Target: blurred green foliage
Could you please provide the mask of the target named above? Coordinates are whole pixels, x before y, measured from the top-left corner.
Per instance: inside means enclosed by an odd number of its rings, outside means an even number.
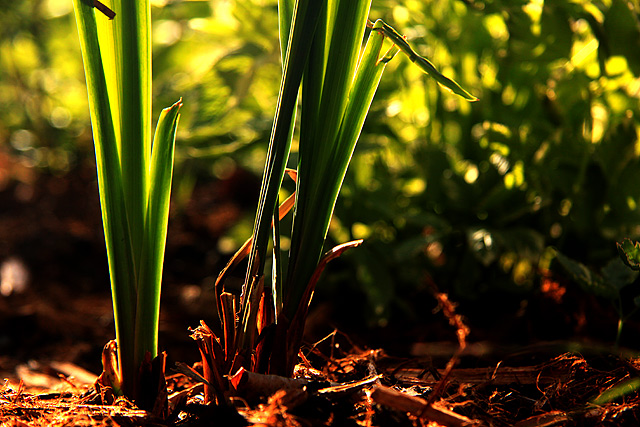
[[[401,61],[391,62],[373,107],[337,211],[344,232],[352,237],[369,236],[368,245],[348,255],[358,259],[358,279],[379,313],[385,313],[398,294],[408,294],[428,272],[442,289],[454,293],[456,299],[471,301],[489,292],[530,293],[539,285],[537,272],[549,268],[553,253],[549,246],[591,265],[603,265],[615,255],[615,240],[640,233],[638,144],[640,81],[639,32],[638,7],[627,1],[440,1],[378,2],[380,16],[402,30],[426,56],[481,100],[470,105],[436,89],[435,83]]]
[[[439,89],[436,83],[400,55],[389,64],[373,104],[341,194],[329,235],[336,243],[364,236],[366,244],[343,257],[347,268],[327,274],[318,292],[337,290],[345,282],[369,301],[370,310],[382,323],[394,308],[420,313],[407,298],[428,273],[441,288],[468,302],[493,291],[527,295],[538,287],[538,273],[550,267],[552,248],[588,265],[603,267],[616,253],[615,241],[640,236],[640,175],[638,134],[640,119],[640,5],[628,0],[475,0],[374,0],[371,19],[382,18],[405,35],[417,51],[481,100],[471,105]],[[167,105],[180,96],[184,97],[176,167],[177,202],[186,200],[198,177],[223,178],[239,166],[261,175],[281,75],[276,0],[240,0],[184,1],[158,0],[154,5],[154,106]],[[63,0],[32,0],[17,2],[0,0],[0,147],[32,165],[62,172],[92,157],[84,80],[70,2]],[[224,239],[228,252],[250,234],[251,214]]]

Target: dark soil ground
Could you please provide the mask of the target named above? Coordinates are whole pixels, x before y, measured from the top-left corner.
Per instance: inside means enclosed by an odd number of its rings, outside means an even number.
[[[239,216],[254,209],[259,182],[246,172],[238,171],[225,181],[198,184],[191,200],[181,212],[173,212],[168,241],[159,343],[168,354],[167,370],[171,410],[168,418],[158,419],[124,400],[105,406],[93,392],[104,344],[114,336],[107,267],[94,171],[90,164],[63,176],[39,175],[0,155],[0,343],[0,423],[10,426],[81,425],[287,425],[388,426],[445,425],[528,426],[640,425],[640,398],[638,394],[640,366],[636,351],[613,348],[611,324],[615,325],[615,315],[597,301],[566,286],[548,289],[530,304],[526,316],[496,308],[511,304],[492,297],[494,308],[481,314],[465,311],[471,331],[466,348],[449,374],[446,366],[459,348],[455,330],[442,313],[436,313],[419,324],[398,320],[374,331],[358,320],[331,308],[328,302],[318,303],[311,317],[299,375],[310,382],[280,392],[265,390],[261,398],[236,400],[235,409],[202,405],[202,386],[172,370],[176,360],[193,366],[199,359],[197,347],[187,331],[202,319],[214,319],[212,283],[227,259],[216,250],[219,237]],[[633,348],[639,336],[637,325],[630,321],[625,346]],[[438,304],[434,298],[427,312]]]

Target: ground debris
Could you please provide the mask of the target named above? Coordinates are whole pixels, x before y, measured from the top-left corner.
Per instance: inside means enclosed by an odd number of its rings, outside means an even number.
[[[536,426],[561,426],[640,425],[639,360],[614,356],[585,357],[569,353],[550,358],[546,362],[525,366],[507,366],[507,362],[476,368],[453,368],[447,382],[433,403],[429,403],[442,370],[434,367],[423,360],[390,358],[380,351],[353,349],[351,353],[312,362],[305,358],[297,370],[300,374],[313,370],[314,379],[301,382],[303,387],[277,391],[250,404],[241,399],[233,400],[234,406],[220,407],[203,404],[202,386],[180,373],[167,378],[172,395],[181,394],[185,402],[178,416],[170,420],[160,420],[130,403],[120,402],[113,405],[87,404],[86,391],[79,387],[32,392],[21,383],[16,385],[6,382],[0,389],[0,424],[10,426],[156,426],[160,425],[186,427],[210,424],[224,418],[226,427],[250,425],[270,427],[315,426],[444,426],[461,427],[466,425],[531,427]],[[321,371],[325,382],[318,377]]]
[[[67,393],[47,393],[42,395],[25,393],[18,390],[14,391],[5,387],[0,393],[0,421],[2,425],[17,426],[109,426],[118,425],[140,425],[149,418],[146,412],[138,409],[117,405],[91,405],[82,403],[82,395]],[[153,425],[148,422],[143,425]]]
[[[494,385],[521,384],[533,384],[544,385],[557,382],[561,380],[566,381],[574,368],[573,363],[583,363],[584,359],[568,356],[562,356],[537,365],[512,367],[500,362],[492,366],[477,368],[459,368],[451,370],[450,381],[457,384],[485,384],[490,383]],[[430,360],[417,358],[411,359],[400,359],[384,358],[378,361],[378,366],[385,370],[390,380],[402,383],[426,386],[432,386],[438,383],[444,373],[444,369],[436,369]],[[567,362],[567,357],[571,358],[571,363]]]
[[[403,393],[394,389],[380,386],[374,389],[371,396],[376,403],[389,407],[398,411],[405,412],[422,419],[428,420],[447,427],[461,427],[479,425],[480,422],[472,420],[438,405],[429,404],[423,399]]]

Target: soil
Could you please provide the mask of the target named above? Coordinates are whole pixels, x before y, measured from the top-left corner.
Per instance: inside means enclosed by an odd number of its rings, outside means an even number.
[[[640,425],[640,362],[635,351],[611,346],[612,335],[585,321],[585,312],[600,319],[600,326],[615,323],[615,313],[566,285],[543,293],[523,318],[508,310],[484,317],[459,309],[470,316],[471,337],[461,339],[465,349],[460,353],[461,322],[453,313],[436,313],[424,325],[398,320],[376,330],[353,321],[320,301],[312,314],[297,376],[303,380],[285,391],[265,389],[256,396],[233,399],[233,406],[202,405],[202,384],[173,370],[176,360],[197,367],[199,352],[187,329],[214,317],[212,283],[227,258],[217,250],[220,236],[242,215],[250,215],[258,191],[259,179],[240,169],[223,181],[199,182],[188,204],[173,210],[168,240],[160,326],[160,347],[168,352],[167,371],[170,411],[160,418],[123,399],[106,405],[95,392],[94,383],[101,370],[101,350],[114,334],[107,268],[94,168],[89,163],[61,176],[35,172],[0,154],[0,325],[0,376],[0,423],[10,426],[117,425],[238,425],[293,426],[300,425],[373,426],[470,425],[507,426]],[[629,322],[629,337],[638,337],[636,324]],[[557,293],[569,292],[572,299],[557,300]],[[633,348],[633,338],[623,344]]]

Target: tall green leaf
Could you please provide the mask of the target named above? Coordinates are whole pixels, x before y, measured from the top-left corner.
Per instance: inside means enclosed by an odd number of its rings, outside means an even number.
[[[130,239],[128,218],[125,205],[116,136],[109,94],[95,17],[93,8],[82,0],[74,0],[74,7],[84,64],[92,123],[103,224],[110,271],[116,333],[116,338],[121,348],[134,348],[134,337],[132,333],[134,326],[136,293],[136,278],[134,273],[132,247]],[[119,363],[121,370],[135,372],[133,354],[119,352]]]
[[[151,25],[149,0],[118,0],[114,2],[117,17],[113,20],[116,36],[116,44],[118,51],[116,67],[118,78],[119,111],[121,127],[120,154],[125,201],[129,218],[136,272],[139,268],[145,226],[146,206],[148,198],[149,167],[151,152],[151,54],[150,37]]]
[[[319,33],[318,49],[314,49],[304,81],[301,129],[300,134],[297,195],[288,271],[285,283],[285,315],[291,320],[300,299],[322,253],[323,245],[335,200],[329,201],[325,197],[332,186],[326,179],[335,173],[335,165],[330,163],[334,157],[341,125],[349,98],[364,33],[366,20],[371,2],[367,0],[330,2],[327,11],[325,34]],[[336,155],[350,158],[351,152]]]
[[[255,324],[257,304],[251,302],[250,296],[255,294],[254,289],[261,281],[265,263],[271,218],[277,203],[277,198],[289,153],[291,141],[290,132],[300,84],[321,8],[324,0],[297,0],[292,17],[293,22],[290,32],[283,70],[283,76],[276,111],[262,183],[258,209],[254,226],[253,241],[243,292],[241,306],[241,320],[243,328],[240,332],[240,342],[245,349],[253,346],[251,341],[252,331],[248,330]]]
[[[402,35],[401,35],[392,27],[381,20],[377,20],[372,26],[373,30],[379,31],[391,39],[394,44],[407,55],[409,59],[423,71],[431,76],[441,85],[467,100],[473,102],[479,100],[469,93],[456,82],[440,73],[429,60],[417,54],[411,47]]]

